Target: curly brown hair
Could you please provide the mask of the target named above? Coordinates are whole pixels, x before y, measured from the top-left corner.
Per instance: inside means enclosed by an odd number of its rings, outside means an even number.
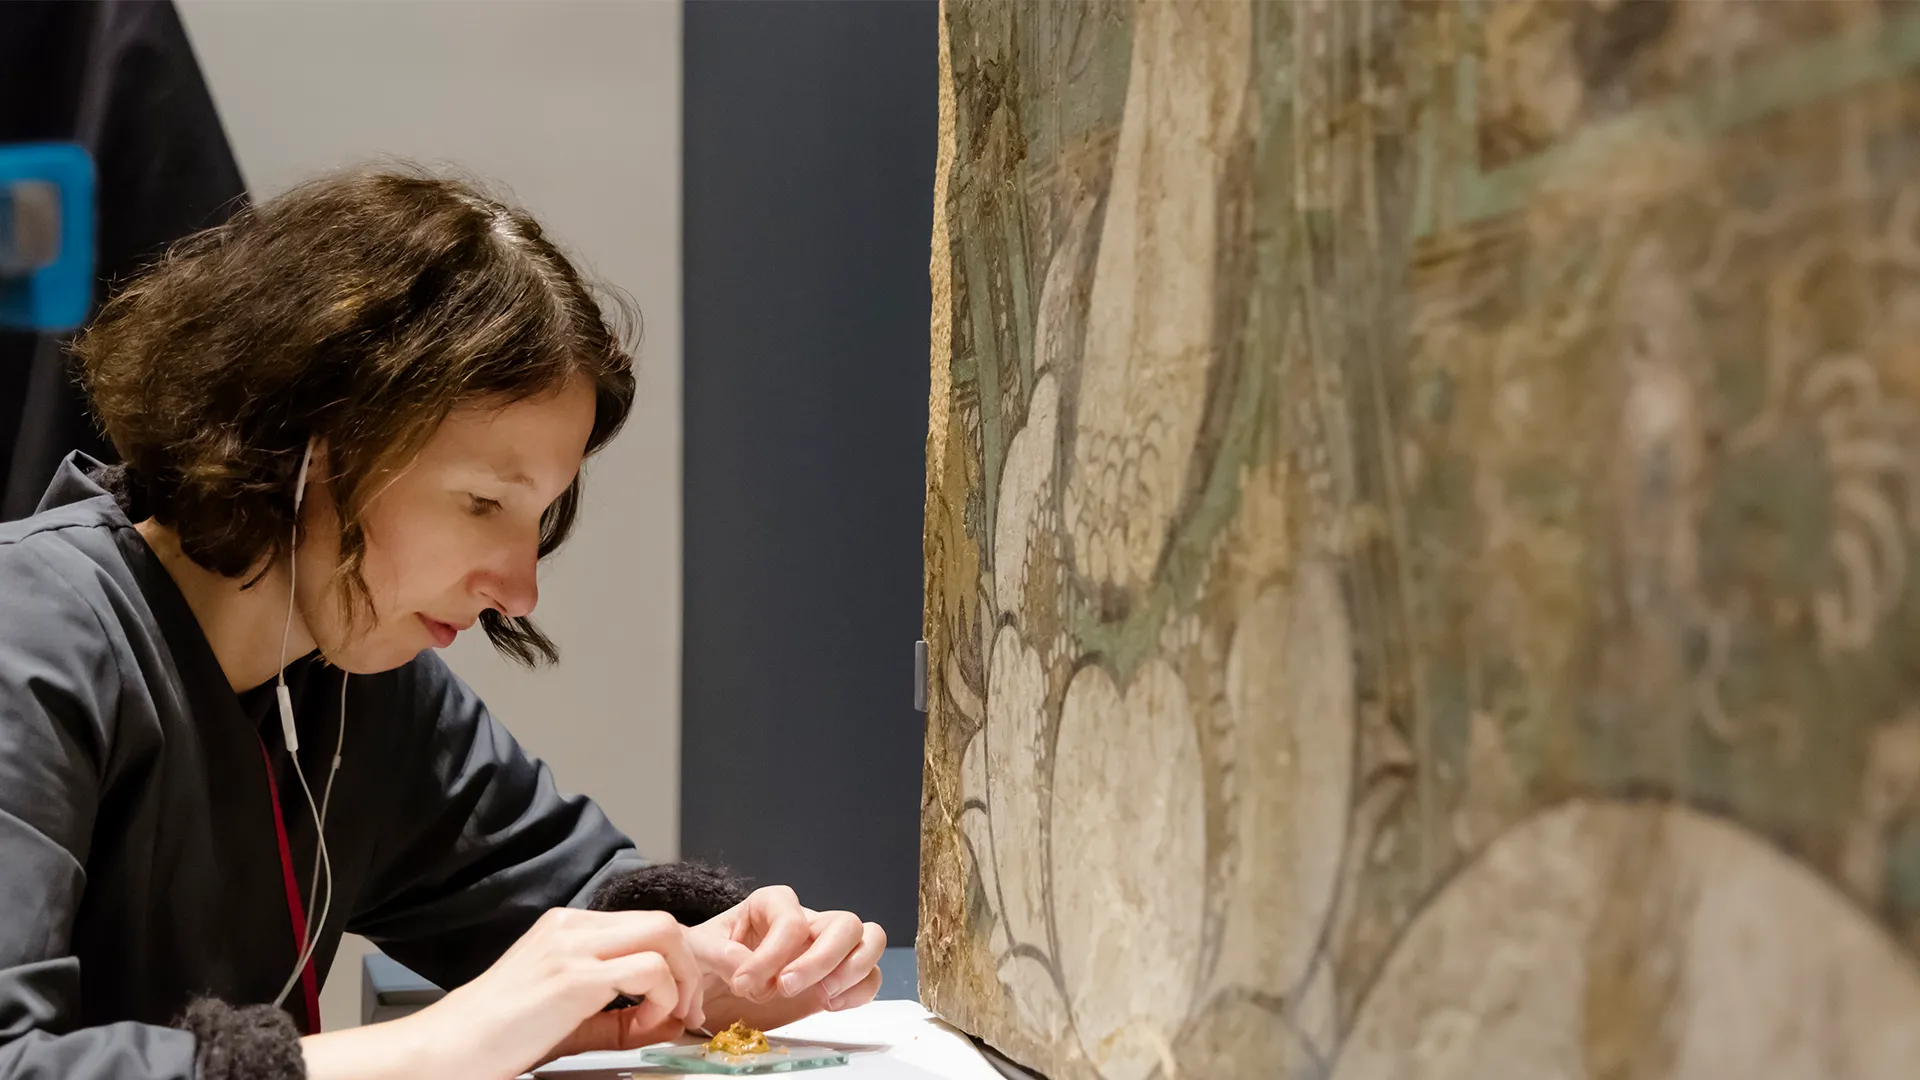
[[[505,404],[557,389],[576,374],[593,381],[597,405],[587,453],[602,447],[626,421],[636,389],[625,329],[639,325],[624,295],[602,290],[617,326],[580,273],[530,216],[455,179],[397,171],[362,171],[309,182],[178,244],[115,295],[74,345],[94,410],[153,519],[177,532],[184,553],[200,565],[234,579],[259,574],[285,553],[294,518],[293,487],[309,438],[325,440],[330,491],[340,508],[339,575],[348,620],[372,608],[362,569],[367,546],[359,514],[378,488],[371,481],[410,462],[452,409],[477,402]],[[488,610],[481,623],[497,649],[525,665],[555,662],[556,647],[531,621]],[[582,497],[578,477],[543,515],[538,554],[545,557],[567,537]]]

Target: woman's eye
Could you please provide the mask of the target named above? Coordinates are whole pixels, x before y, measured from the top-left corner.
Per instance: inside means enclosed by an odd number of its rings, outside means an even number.
[[[469,502],[469,512],[474,516],[483,517],[492,515],[502,509],[502,505],[499,501],[470,494],[468,498]]]

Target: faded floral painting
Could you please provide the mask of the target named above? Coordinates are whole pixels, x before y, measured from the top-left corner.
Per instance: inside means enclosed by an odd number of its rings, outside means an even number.
[[[1905,3],[1651,0],[1056,2],[945,0],[926,545],[931,684],[923,829],[921,993],[931,1009],[1054,1080],[1247,1077],[1910,1077],[1920,1046],[1920,387],[1920,11]]]

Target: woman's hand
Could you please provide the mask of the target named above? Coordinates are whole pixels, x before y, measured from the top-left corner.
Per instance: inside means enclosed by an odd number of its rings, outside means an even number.
[[[791,887],[777,886],[759,889],[738,906],[687,932],[704,977],[703,1007],[710,1029],[719,1030],[738,1020],[764,1031],[824,1010],[840,1010],[871,1002],[880,988],[881,976],[877,964],[886,946],[885,930],[846,911],[817,912],[802,906]]]
[[[310,1080],[506,1080],[555,1057],[589,1050],[634,1048],[675,1037],[688,1025],[720,1029],[739,1019],[764,1031],[824,1010],[846,1009],[871,1001],[881,985],[877,962],[887,942],[883,929],[845,912],[816,912],[801,906],[791,888],[764,888],[713,920],[688,930],[661,912],[550,911],[484,974],[420,1012],[396,1021],[306,1037],[301,1041]],[[623,994],[644,1000],[633,1008],[603,1013],[606,1003]]]
[[[664,913],[551,909],[486,972],[421,1012],[394,1022],[302,1039],[311,1080],[352,1080],[388,1076],[507,1080],[552,1057],[583,1050],[643,1045],[680,1035],[683,1025],[702,1024],[701,971],[690,946],[689,932]],[[621,994],[643,999],[639,1005],[608,1014],[600,1010]]]

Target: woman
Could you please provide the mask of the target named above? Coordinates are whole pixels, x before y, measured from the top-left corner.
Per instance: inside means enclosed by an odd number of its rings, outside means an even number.
[[[752,891],[697,865],[646,866],[591,801],[564,796],[433,651],[476,624],[511,658],[551,662],[556,650],[532,622],[538,561],[564,540],[580,503],[580,464],[619,430],[635,391],[630,356],[575,269],[526,215],[444,179],[382,173],[324,179],[183,243],[111,301],[75,347],[95,410],[125,466],[68,458],[33,518],[0,526],[0,1077],[507,1078],[559,1053],[632,1046],[740,1019],[760,1028],[873,999],[885,934],[848,913],[809,911],[785,888]],[[350,929],[453,991],[438,1004],[393,1023],[319,1034],[316,977]]]

